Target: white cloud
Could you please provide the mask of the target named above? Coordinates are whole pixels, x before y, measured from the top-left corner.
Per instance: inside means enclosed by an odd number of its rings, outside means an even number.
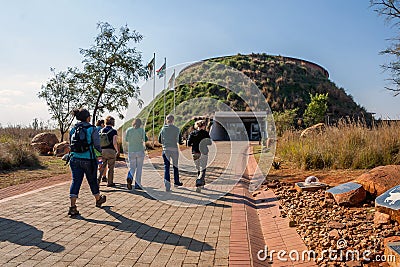
[[[9,98],[5,97],[1,97],[0,100],[0,105],[8,105],[12,103],[12,100]]]
[[[28,125],[32,122],[34,118],[37,118],[41,121],[45,121],[49,120],[51,116],[48,112],[46,104],[44,102],[36,101],[33,101],[25,103],[11,103],[0,105],[0,114],[4,114],[0,118],[0,125]]]
[[[0,97],[9,96],[22,96],[24,93],[22,91],[18,90],[0,90]]]

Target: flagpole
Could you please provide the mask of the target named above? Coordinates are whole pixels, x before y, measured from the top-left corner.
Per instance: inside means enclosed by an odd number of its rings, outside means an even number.
[[[152,135],[153,139],[152,143],[153,149],[155,146],[155,128],[154,119],[155,115],[154,110],[155,106],[154,104],[156,103],[153,103],[152,112]],[[156,67],[155,56],[155,52],[153,56],[154,61],[153,74],[153,102],[155,98],[156,77],[156,73],[155,72],[156,70],[155,65]]]
[[[174,80],[172,81],[173,93],[173,102],[174,100],[173,106],[174,114],[175,116],[176,111],[175,104],[176,100],[175,102],[175,83],[174,85],[175,81],[175,77],[176,79],[175,74],[175,68],[173,73],[174,77]]]
[[[166,83],[166,67],[167,69],[166,64],[166,57],[164,58],[165,60],[164,64],[165,66],[164,83],[164,96],[163,94],[164,100],[164,120],[166,117],[166,90],[167,92]]]

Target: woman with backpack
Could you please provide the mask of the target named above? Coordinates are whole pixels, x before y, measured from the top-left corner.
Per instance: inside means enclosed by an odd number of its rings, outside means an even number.
[[[195,130],[190,133],[188,139],[188,146],[192,146],[192,156],[197,170],[196,191],[200,192],[202,187],[205,185],[205,176],[206,168],[208,160],[208,153],[209,151],[208,146],[212,144],[209,133],[205,130],[206,126],[205,120],[196,121],[194,126]]]
[[[91,191],[95,198],[96,203],[96,207],[101,207],[102,204],[106,202],[106,196],[100,195],[99,188],[97,181],[97,165],[98,159],[96,159],[95,149],[101,151],[99,136],[96,128],[89,123],[91,117],[89,111],[83,108],[73,110],[73,114],[79,122],[70,130],[70,147],[71,149],[69,162],[72,175],[72,183],[70,189],[70,199],[71,205],[68,214],[72,216],[80,215],[77,209],[76,203],[84,175],[86,176]]]
[[[145,154],[145,148],[144,143],[148,140],[144,129],[141,128],[142,122],[139,118],[132,121],[132,127],[127,128],[125,139],[128,144],[128,154],[129,168],[130,168],[127,179],[127,187],[130,191],[132,188],[133,179],[136,173],[134,189],[141,189],[141,180],[142,170]]]

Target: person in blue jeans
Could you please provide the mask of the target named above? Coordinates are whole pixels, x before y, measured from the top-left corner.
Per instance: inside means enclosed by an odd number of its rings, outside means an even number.
[[[181,186],[184,184],[179,181],[179,171],[178,167],[179,151],[178,144],[183,144],[182,137],[179,128],[173,125],[174,121],[174,116],[170,114],[170,115],[166,116],[166,123],[161,130],[159,135],[158,140],[162,145],[162,155],[164,162],[164,178],[165,188],[167,192],[170,191],[170,164],[172,159],[174,178],[174,186]]]
[[[127,128],[125,139],[128,144],[128,156],[129,168],[130,168],[127,179],[127,187],[130,191],[132,189],[133,177],[135,177],[135,189],[141,189],[142,185],[141,184],[142,169],[145,155],[145,148],[144,143],[148,140],[144,129],[141,128],[142,122],[139,118],[132,121],[132,127]],[[134,176],[136,172],[136,177]]]
[[[102,158],[100,157],[96,159],[94,148],[101,153],[101,149],[99,135],[96,128],[89,123],[91,117],[89,111],[83,108],[73,110],[73,114],[79,122],[70,130],[70,142],[71,146],[70,159],[69,163],[70,165],[72,176],[72,183],[70,189],[70,199],[71,205],[69,209],[68,215],[73,216],[79,215],[76,204],[82,182],[85,174],[91,191],[95,198],[96,203],[96,207],[101,207],[102,204],[106,202],[106,196],[100,195],[98,182],[97,181],[97,161]],[[77,142],[77,138],[74,134],[79,128],[83,128],[85,133],[79,136],[86,136],[86,142],[81,141]],[[86,147],[87,148],[82,149],[78,147]],[[82,145],[83,142],[86,145]]]

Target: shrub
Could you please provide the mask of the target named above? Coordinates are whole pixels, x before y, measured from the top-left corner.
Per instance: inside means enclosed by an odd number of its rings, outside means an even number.
[[[38,152],[33,149],[28,143],[20,141],[12,141],[0,144],[0,170],[6,170],[18,167],[36,167],[40,166],[40,162]]]

